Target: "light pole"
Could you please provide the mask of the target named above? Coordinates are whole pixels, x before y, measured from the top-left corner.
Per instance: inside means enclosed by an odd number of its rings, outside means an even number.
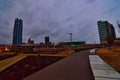
[[[70,37],[70,45],[72,45],[72,33],[69,33]]]
[[[72,42],[72,33],[69,33],[70,37],[70,42]]]

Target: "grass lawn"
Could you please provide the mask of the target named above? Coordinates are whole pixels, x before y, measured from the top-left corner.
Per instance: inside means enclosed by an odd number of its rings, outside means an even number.
[[[0,71],[1,71],[7,68],[17,62],[26,57],[25,55],[16,55],[16,56],[3,60],[0,61]]]
[[[40,56],[52,56],[61,57],[59,56],[64,57],[68,57],[70,55],[74,54],[76,52],[73,50],[67,50],[59,52],[56,54],[40,54]]]
[[[2,54],[0,54],[0,61],[8,58],[16,56],[18,54],[12,54],[6,53],[8,54],[4,53]]]
[[[75,51],[73,50],[67,50],[63,51],[59,51],[59,52],[54,54],[52,53],[41,53],[43,52],[39,53],[40,56],[44,56],[48,57],[46,56],[57,57],[67,57],[75,53]],[[23,52],[23,55],[30,56],[37,56],[39,55],[35,53],[31,54],[24,54]]]
[[[114,48],[116,49],[112,48],[102,48],[97,50],[97,54],[106,62],[110,65],[117,71],[120,73],[120,48]]]

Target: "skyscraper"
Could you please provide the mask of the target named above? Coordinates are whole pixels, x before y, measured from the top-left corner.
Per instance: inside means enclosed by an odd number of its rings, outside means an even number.
[[[49,44],[50,43],[49,38],[47,35],[45,38],[45,44]]]
[[[98,26],[99,34],[100,39],[100,43],[107,43],[111,44],[114,40],[116,38],[115,31],[115,30],[112,24],[111,24],[107,21],[99,21],[97,22]]]
[[[21,19],[16,18],[14,24],[13,37],[13,44],[17,45],[22,44],[22,34],[23,24],[23,20]]]

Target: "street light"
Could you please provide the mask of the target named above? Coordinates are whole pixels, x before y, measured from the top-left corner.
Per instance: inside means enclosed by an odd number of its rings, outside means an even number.
[[[72,42],[72,33],[69,33],[70,37],[70,42]]]
[[[72,33],[69,33],[70,37],[70,45],[72,45]]]

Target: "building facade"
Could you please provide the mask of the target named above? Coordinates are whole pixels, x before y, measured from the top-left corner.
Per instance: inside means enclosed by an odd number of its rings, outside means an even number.
[[[112,44],[112,43],[116,37],[115,32],[115,30],[112,24],[111,24],[107,21],[98,21],[97,24],[98,24],[98,28],[100,40],[100,43],[105,43]]]
[[[34,44],[34,40],[31,40],[29,37],[28,42],[28,44]]]
[[[71,41],[67,41],[61,42],[56,45],[56,47],[83,47],[87,44],[86,43],[85,41],[77,41],[73,40],[71,43]]]
[[[13,44],[16,45],[22,44],[22,37],[23,25],[23,20],[21,19],[16,18],[14,23],[13,36]]]
[[[45,44],[49,44],[50,43],[49,36],[46,36],[45,39]]]

